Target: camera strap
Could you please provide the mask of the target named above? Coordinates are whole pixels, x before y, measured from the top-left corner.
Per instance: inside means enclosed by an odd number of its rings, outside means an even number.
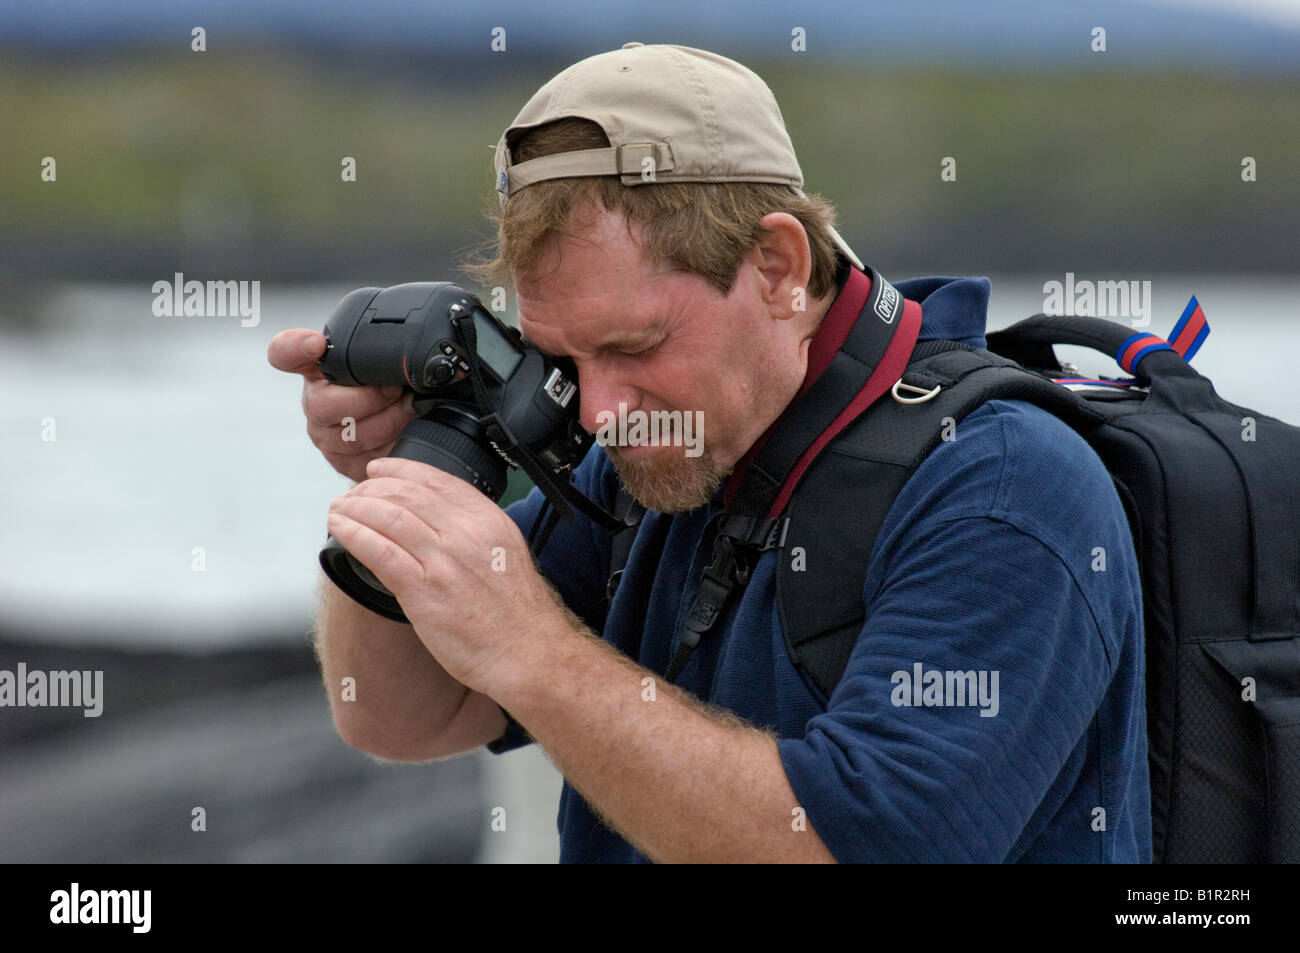
[[[840,296],[851,301],[866,299],[854,321],[851,307],[847,312],[832,306],[810,348],[807,378],[788,408],[738,464],[724,490],[725,510],[716,528],[711,560],[705,571],[665,677],[674,683],[702,638],[712,631],[734,591],[745,586],[760,553],[784,547],[789,518],[782,514],[801,478],[831,440],[901,379],[916,343],[921,326],[921,306],[906,299],[869,265],[861,272],[851,269]]]

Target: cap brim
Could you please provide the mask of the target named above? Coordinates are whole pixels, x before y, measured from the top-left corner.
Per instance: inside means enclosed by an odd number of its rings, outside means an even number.
[[[861,271],[866,270],[862,261],[835,228],[829,226],[828,230],[834,242],[839,249],[853,265]],[[806,197],[806,195],[800,187],[794,190],[802,197]]]
[[[836,245],[845,255],[852,264],[859,270],[865,270],[863,263],[837,230],[832,227],[828,230]]]

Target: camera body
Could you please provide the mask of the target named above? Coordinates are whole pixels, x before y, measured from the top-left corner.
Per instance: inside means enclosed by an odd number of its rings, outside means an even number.
[[[324,327],[328,350],[317,364],[327,380],[340,385],[405,386],[416,393],[415,408],[479,443],[481,453],[471,453],[450,471],[468,479],[495,501],[504,493],[506,467],[496,463],[486,451],[490,447],[507,467],[520,465],[510,455],[511,449],[473,431],[472,421],[457,422],[457,417],[478,419],[489,408],[505,433],[557,473],[573,467],[583,459],[593,439],[577,422],[576,373],[568,359],[554,359],[522,343],[518,331],[501,323],[472,295],[451,282],[415,282],[384,288],[362,288],[345,295]],[[475,359],[489,407],[478,407],[473,387],[471,361]],[[468,354],[461,323],[472,315],[476,345],[474,354]],[[449,433],[444,436],[454,454],[465,447]],[[409,436],[428,437],[430,428],[424,427]],[[441,468],[440,460],[425,460]]]
[[[407,425],[389,455],[425,462],[468,481],[496,502],[505,491],[509,466],[567,476],[584,458],[595,438],[578,423],[577,373],[568,359],[551,357],[522,343],[518,331],[501,323],[471,294],[451,282],[416,282],[382,288],[360,288],[344,296],[324,327],[327,349],[317,366],[327,379],[339,385],[404,386],[415,393],[414,407],[423,415]],[[322,569],[345,592],[371,610],[398,621],[407,621],[391,592],[331,537],[320,555]]]

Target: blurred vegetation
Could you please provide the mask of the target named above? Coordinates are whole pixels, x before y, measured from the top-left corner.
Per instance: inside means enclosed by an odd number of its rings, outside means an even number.
[[[557,66],[516,62],[508,76],[415,74],[383,65],[332,70],[283,50],[267,48],[240,53],[167,55],[151,51],[88,62],[11,58],[0,64],[0,277],[135,277],[180,268],[256,268],[258,275],[293,280],[361,276],[376,282],[439,269],[489,232],[481,213],[492,186],[491,146],[521,105]],[[752,64],[777,95],[804,168],[806,188],[837,203],[846,235],[864,257],[882,266],[957,271],[1143,265],[1158,267],[1292,268],[1300,190],[1300,83],[1292,79],[1102,72],[976,73],[932,67],[876,71],[788,61]],[[1241,159],[1248,154],[1258,160],[1258,183],[1241,182]],[[957,182],[940,182],[940,161],[947,155],[957,159]],[[57,159],[57,183],[40,181],[43,156]],[[342,157],[356,157],[357,182],[340,181]]]

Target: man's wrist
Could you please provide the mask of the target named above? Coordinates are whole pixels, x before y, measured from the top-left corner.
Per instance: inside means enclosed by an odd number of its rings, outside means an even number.
[[[550,673],[586,641],[595,638],[573,613],[560,605],[553,605],[553,610],[535,615],[528,626],[522,626],[514,647],[493,670],[491,682],[483,691],[509,711],[522,699],[529,697],[553,682]]]

